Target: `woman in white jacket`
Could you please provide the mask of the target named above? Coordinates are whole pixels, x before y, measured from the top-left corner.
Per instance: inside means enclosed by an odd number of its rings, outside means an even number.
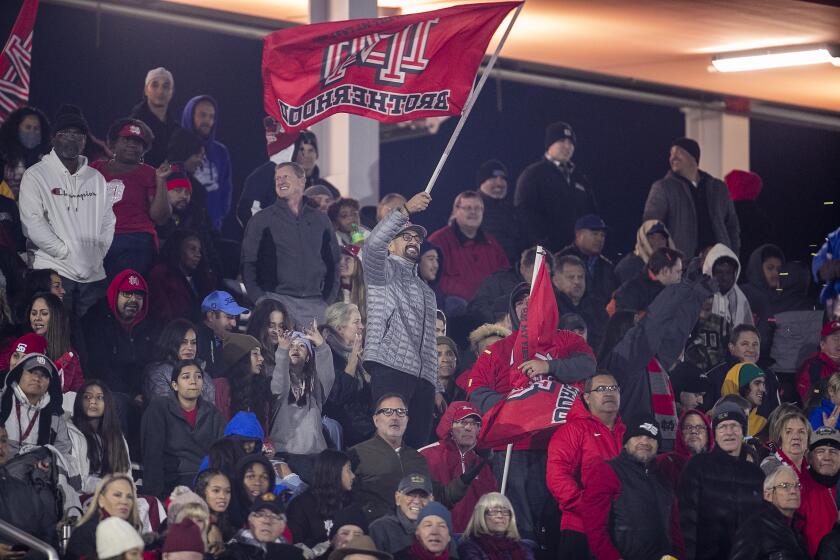
[[[78,391],[73,409],[73,415],[68,425],[71,444],[71,454],[78,465],[82,483],[81,493],[93,493],[101,479],[107,474],[125,474],[131,477],[131,466],[128,447],[120,426],[115,403],[111,392],[104,383],[97,380],[87,380]]]

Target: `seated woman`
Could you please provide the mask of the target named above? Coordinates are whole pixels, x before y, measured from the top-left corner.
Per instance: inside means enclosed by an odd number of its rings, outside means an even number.
[[[335,374],[335,381],[324,408],[324,414],[340,423],[343,434],[343,447],[348,448],[370,438],[374,432],[374,428],[370,413],[371,401],[370,377],[362,366],[362,347],[364,326],[359,309],[355,304],[345,303],[334,303],[325,310],[326,325],[322,327],[323,337],[331,349]]]
[[[59,371],[59,375],[62,381],[62,393],[77,392],[84,380],[81,364],[78,353],[72,348],[69,318],[60,299],[52,293],[41,292],[34,295],[30,301],[26,315],[29,329],[33,332],[46,338],[48,343],[46,355],[53,360]]]
[[[229,419],[239,412],[251,412],[255,414],[264,431],[268,426],[271,401],[270,378],[264,371],[264,362],[261,343],[251,335],[231,333],[223,338],[222,355],[222,369],[217,372],[225,376],[215,379],[217,393],[216,400],[217,406],[225,418]]]
[[[319,453],[327,447],[323,433],[321,417],[323,406],[331,390],[335,377],[331,351],[314,323],[305,333],[297,332],[287,333],[281,337],[275,357],[276,363],[271,380],[271,391],[275,397],[274,412],[270,428],[270,436],[276,450],[290,460],[290,465],[306,480],[305,465],[302,469],[291,463],[299,456],[307,456]]]
[[[124,474],[131,478],[131,466],[128,447],[120,426],[113,395],[105,384],[97,380],[88,380],[80,388],[76,396],[72,418],[67,424],[71,443],[71,454],[78,465],[82,483],[81,490],[83,494],[92,494],[103,476],[110,474]]]
[[[249,319],[246,334],[256,338],[262,345],[265,372],[272,372],[275,364],[274,358],[280,337],[284,332],[292,330],[294,321],[283,303],[269,298],[264,298],[255,307]]]
[[[497,492],[492,492],[482,496],[479,500],[458,547],[459,560],[534,560],[533,550],[521,540],[516,524],[516,520],[513,508],[508,498]]]
[[[232,503],[229,509],[231,523],[234,528],[242,527],[256,498],[268,492],[272,492],[276,483],[276,474],[270,461],[260,454],[251,454],[242,458],[237,465],[235,479],[231,481],[232,485]]]
[[[175,364],[181,360],[195,360],[197,352],[197,329],[192,323],[184,319],[175,319],[166,325],[160,334],[155,344],[153,360],[146,366],[144,373],[144,399],[148,404],[156,397],[165,397],[171,395],[171,375]],[[203,384],[201,396],[206,402],[215,403],[215,385],[211,381]]]
[[[209,509],[211,527],[215,527],[221,534],[224,541],[230,540],[235,531],[230,522],[229,508],[231,504],[231,480],[219,469],[207,469],[199,473],[193,490],[206,502]]]
[[[77,523],[71,534],[67,547],[65,560],[93,559],[97,558],[96,536],[98,524],[105,518],[114,517],[127,521],[139,534],[147,533],[142,524],[137,504],[137,495],[135,486],[130,477],[122,474],[105,475],[98,485],[88,507]]]

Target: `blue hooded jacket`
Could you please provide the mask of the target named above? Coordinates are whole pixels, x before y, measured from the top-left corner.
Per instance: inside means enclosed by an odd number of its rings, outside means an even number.
[[[197,104],[202,101],[207,101],[213,104],[216,111],[216,118],[208,138],[204,144],[206,155],[206,162],[196,170],[194,177],[205,186],[207,193],[207,209],[214,228],[220,229],[223,221],[230,209],[233,189],[232,180],[232,170],[229,152],[225,145],[215,140],[215,136],[219,120],[218,104],[212,96],[206,95],[199,95],[189,100],[185,106],[181,118],[181,126],[186,130],[198,134],[195,128],[193,116]]]
[[[265,435],[263,430],[255,414],[251,412],[240,411],[235,414],[227,424],[224,430],[224,437],[238,436],[241,439],[251,439],[256,441],[255,453],[260,453]],[[205,455],[199,467],[199,472],[209,467],[209,457]]]
[[[815,281],[820,282],[818,271],[827,260],[840,258],[840,228],[828,235],[825,242],[812,260],[812,273]],[[823,305],[830,299],[836,298],[840,292],[840,279],[826,283],[820,294],[820,301]]]

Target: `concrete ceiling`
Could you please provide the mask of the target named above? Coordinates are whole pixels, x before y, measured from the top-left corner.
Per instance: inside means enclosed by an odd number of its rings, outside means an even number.
[[[754,72],[722,74],[708,71],[713,54],[748,49],[812,43],[840,43],[840,8],[826,3],[795,0],[528,0],[502,52],[504,58],[596,74],[785,104],[840,113],[840,67],[825,65]],[[308,0],[169,0],[173,2],[301,24],[308,23]],[[396,9],[406,13],[430,10],[468,2],[443,2],[432,0],[379,0],[379,8]]]

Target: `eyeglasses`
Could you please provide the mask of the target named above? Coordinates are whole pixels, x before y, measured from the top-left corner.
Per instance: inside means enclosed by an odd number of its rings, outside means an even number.
[[[399,236],[403,241],[408,242],[415,241],[419,243],[423,243],[423,238],[416,234],[407,233],[403,233]]]
[[[285,520],[285,516],[271,513],[267,512],[259,511],[260,512],[255,512],[251,514],[254,518],[259,519],[263,519],[272,522],[277,522]]]
[[[797,482],[795,483],[783,483],[773,486],[772,489],[775,490],[779,489],[800,491],[802,487],[801,483]]]
[[[487,509],[484,514],[487,517],[503,517],[507,518],[511,517],[511,511],[506,508],[493,508],[491,509]]]
[[[707,429],[705,425],[684,425],[682,429],[683,433],[698,434],[703,433]]]
[[[466,419],[462,420],[454,421],[453,424],[457,424],[464,427],[473,427],[480,428],[482,424],[481,421],[473,419]]]
[[[126,299],[135,299],[140,300],[145,299],[146,295],[144,292],[132,291],[134,292],[120,292],[120,295]]]
[[[592,388],[588,393],[596,392],[599,393],[616,392],[620,392],[620,387],[617,385],[600,385],[600,386]]]
[[[381,408],[376,411],[374,415],[379,415],[381,414],[387,417],[392,417],[395,413],[399,417],[405,417],[408,412],[408,408]]]
[[[104,400],[104,395],[95,395],[86,393],[82,396],[84,400],[84,401],[89,402],[93,401],[98,402],[103,402]]]

